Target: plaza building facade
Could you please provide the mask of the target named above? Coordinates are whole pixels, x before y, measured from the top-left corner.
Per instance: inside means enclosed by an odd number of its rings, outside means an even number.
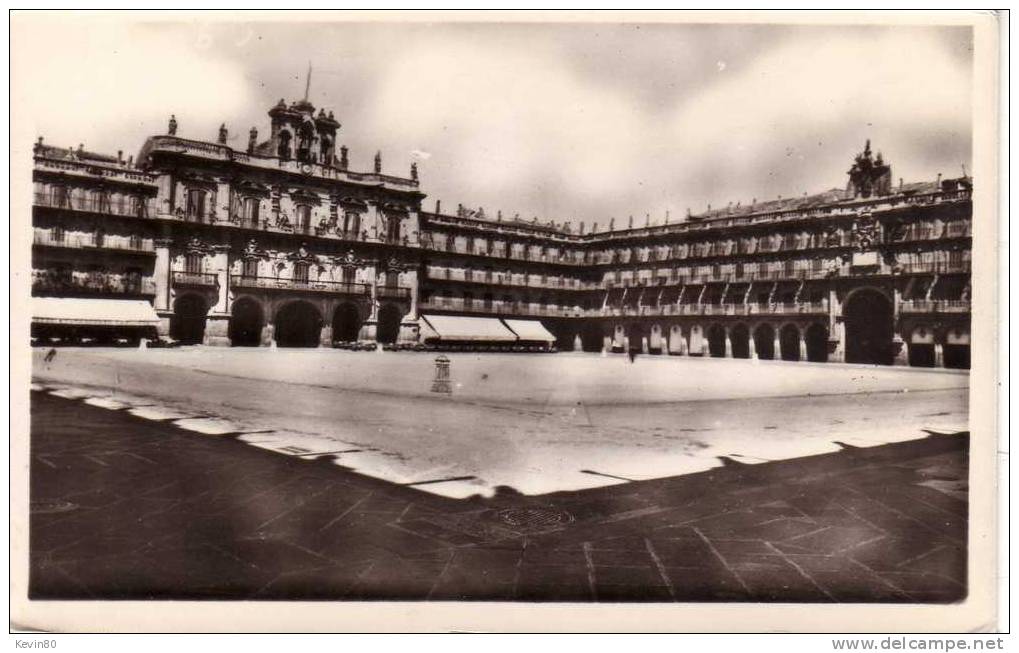
[[[348,149],[338,144],[339,122],[306,100],[272,106],[268,136],[249,130],[245,149],[231,147],[225,124],[213,141],[181,137],[172,117],[165,135],[149,137],[135,160],[37,143],[34,154],[33,337],[40,343],[162,336],[182,343],[242,346],[367,346],[585,350],[672,355],[968,368],[970,335],[971,177],[908,183],[893,179],[890,165],[867,144],[851,163],[846,185],[818,194],[724,206],[659,224],[593,225],[530,221],[458,206],[454,211],[426,210],[415,164],[404,177],[385,173],[380,152],[371,171],[350,170]]]

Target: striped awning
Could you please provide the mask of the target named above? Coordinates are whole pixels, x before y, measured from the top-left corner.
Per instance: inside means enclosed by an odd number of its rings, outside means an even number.
[[[144,327],[157,326],[160,320],[151,304],[144,300],[129,300],[82,298],[34,297],[31,302],[32,308],[32,322],[36,324],[49,324],[103,326],[127,326]]]
[[[500,320],[496,318],[438,315],[422,315],[422,320],[437,335],[433,338],[443,341],[500,342],[515,342],[518,338],[513,332],[506,328]]]
[[[504,322],[508,328],[514,332],[522,341],[535,341],[553,343],[556,341],[556,337],[545,328],[539,320],[525,320],[505,319]]]

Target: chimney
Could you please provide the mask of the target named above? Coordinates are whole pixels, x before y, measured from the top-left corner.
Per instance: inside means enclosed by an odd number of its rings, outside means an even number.
[[[123,151],[118,149],[117,154],[117,160],[118,164],[123,164]]]
[[[436,202],[435,208],[435,212],[437,215],[441,214],[441,200],[437,199]]]
[[[936,188],[936,190],[940,190],[941,187],[942,173],[939,172],[937,175]]]

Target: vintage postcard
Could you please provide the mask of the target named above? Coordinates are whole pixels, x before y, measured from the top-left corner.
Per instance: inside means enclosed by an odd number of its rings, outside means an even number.
[[[998,168],[998,17],[982,12],[852,13],[186,12],[15,12],[12,16],[11,261],[13,625],[54,631],[297,630],[950,631],[994,628]]]

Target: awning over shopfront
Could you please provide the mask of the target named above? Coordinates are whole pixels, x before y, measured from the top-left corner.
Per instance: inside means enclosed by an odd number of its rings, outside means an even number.
[[[476,342],[514,342],[518,339],[515,334],[504,326],[500,320],[496,318],[471,317],[439,315],[423,315],[422,319],[427,326],[437,334],[437,339],[441,341]],[[423,333],[423,339],[429,338]]]
[[[521,341],[555,343],[556,337],[552,334],[537,320],[522,320],[506,319],[504,322],[508,328],[514,332]]]
[[[106,326],[154,327],[159,324],[159,318],[150,303],[144,300],[128,300],[81,298],[34,297],[31,301],[32,311],[32,323],[39,324]]]

